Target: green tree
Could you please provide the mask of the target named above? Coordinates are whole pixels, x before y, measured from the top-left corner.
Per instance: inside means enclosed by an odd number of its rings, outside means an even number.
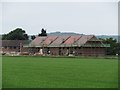
[[[32,35],[31,38],[33,40],[36,38],[35,35]]]
[[[120,42],[117,43],[117,49],[116,47],[118,55],[120,56]]]
[[[38,36],[47,36],[46,30],[43,28],[42,27],[41,34],[38,34]]]
[[[7,34],[2,35],[2,40],[28,40],[29,37],[28,36],[25,32],[25,30],[20,29],[22,28],[18,28],[12,31]]]
[[[107,55],[116,55],[118,52],[118,45],[120,44],[118,44],[116,39],[111,38],[107,38],[105,39],[100,39],[102,40],[104,44],[110,44],[110,47],[106,49]]]

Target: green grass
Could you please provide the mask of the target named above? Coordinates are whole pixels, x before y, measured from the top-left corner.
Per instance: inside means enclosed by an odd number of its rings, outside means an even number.
[[[0,55],[0,90],[2,89],[2,57]]]
[[[82,58],[59,58],[41,57],[3,57],[2,63],[3,61],[3,88],[46,88],[114,88],[118,87],[118,83],[117,85],[118,79],[118,60],[112,59],[108,59],[86,58],[88,59]]]

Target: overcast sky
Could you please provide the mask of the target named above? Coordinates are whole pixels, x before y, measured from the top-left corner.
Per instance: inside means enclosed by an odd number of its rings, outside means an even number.
[[[23,28],[29,34],[37,34],[40,32],[41,28],[45,28],[47,31],[48,32],[53,32],[57,31],[64,32],[73,32],[83,34],[87,34],[106,35],[117,35],[118,33],[118,6],[117,2],[35,2],[30,3],[28,2],[3,2],[2,5],[2,33],[7,33],[16,28]]]

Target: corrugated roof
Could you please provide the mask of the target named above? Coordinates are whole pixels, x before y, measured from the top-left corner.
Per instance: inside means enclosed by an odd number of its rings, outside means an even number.
[[[72,44],[73,44],[82,37],[80,36],[72,36],[63,43],[65,44],[69,44],[67,45]]]
[[[58,37],[59,36],[47,36],[47,38],[40,44],[48,45],[55,41]]]
[[[33,45],[35,47],[43,47],[41,46],[47,47],[45,46],[50,47],[64,47],[77,46],[81,46],[85,44],[86,44],[87,41],[96,39],[97,41],[97,38],[92,38],[96,36],[92,35],[83,35],[81,36],[54,36],[40,37],[36,37],[36,39],[34,39],[30,45]]]
[[[95,35],[84,35],[75,43],[79,45],[80,45],[80,46],[84,44],[94,36]]]
[[[48,37],[36,37],[30,44],[29,46],[33,47],[36,46],[40,46],[43,41],[44,43],[44,40]]]
[[[50,44],[51,46],[60,45],[66,41],[66,39],[67,39],[71,36],[59,36],[55,41]]]

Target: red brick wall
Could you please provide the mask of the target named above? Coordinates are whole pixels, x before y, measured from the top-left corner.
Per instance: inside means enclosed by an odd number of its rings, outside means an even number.
[[[59,55],[59,48],[57,47],[52,47],[54,48],[49,48],[51,56],[52,55]]]
[[[105,55],[105,48],[82,48],[82,52],[81,50],[82,54],[82,55],[93,56]]]
[[[61,48],[55,47],[57,48],[51,48],[49,49],[52,55],[60,55],[58,54],[62,55],[66,55],[67,54],[67,50],[70,55],[71,51],[74,52],[74,55],[79,56],[83,55],[88,56],[94,56],[105,55],[105,48],[78,48],[80,47],[72,48],[66,48],[68,47]],[[61,51],[62,52],[59,51],[60,49]]]
[[[60,47],[54,47],[50,48],[44,48],[43,52],[45,53],[43,54],[48,54],[48,50],[49,50],[51,55],[63,55],[63,56],[67,55],[67,51],[70,55],[71,51],[75,53],[72,53],[77,56],[85,55],[86,56],[94,56],[105,55],[105,48],[98,48],[100,47],[96,48],[87,48],[83,47],[85,48],[76,47],[70,48],[64,47],[58,48]],[[9,48],[2,48],[2,51],[6,53],[9,52],[9,53],[12,52],[20,52],[20,50],[18,46],[16,49],[12,48],[13,49]],[[26,48],[24,46],[21,50],[21,52],[29,52],[30,50],[30,48]],[[39,52],[40,48],[32,48],[32,52],[35,53]]]

